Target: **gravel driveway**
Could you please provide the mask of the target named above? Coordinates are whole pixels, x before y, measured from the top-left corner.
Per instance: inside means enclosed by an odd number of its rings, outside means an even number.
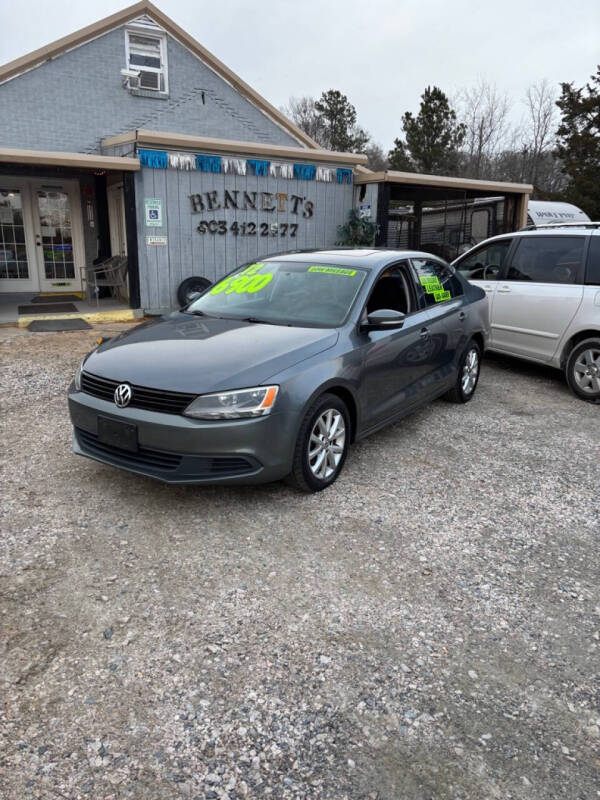
[[[32,334],[0,328],[3,394],[3,477],[0,565],[0,798],[65,798],[167,800],[174,798],[375,798],[379,800],[516,798],[591,800],[600,796],[600,408],[575,399],[555,372],[492,356],[486,361],[476,398],[464,408],[439,401],[351,449],[343,477],[326,492],[308,497],[279,484],[255,488],[172,488],[71,455],[65,388],[98,333]]]

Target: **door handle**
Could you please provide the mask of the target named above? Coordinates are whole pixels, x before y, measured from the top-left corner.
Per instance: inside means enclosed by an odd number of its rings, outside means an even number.
[[[487,285],[483,287],[484,291],[489,292],[493,292],[493,286]]]
[[[498,288],[498,292],[501,293],[509,293],[512,291],[511,290],[510,286],[505,285]]]
[[[430,332],[428,328],[427,327],[423,327],[420,331],[420,334],[419,334],[421,338],[425,338],[429,336],[430,334]]]
[[[458,317],[460,321],[464,321],[466,318],[466,314],[464,311],[460,311]]]

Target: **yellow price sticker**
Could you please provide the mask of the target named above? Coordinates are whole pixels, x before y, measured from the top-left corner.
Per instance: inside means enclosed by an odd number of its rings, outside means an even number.
[[[241,272],[224,279],[211,289],[210,294],[215,295],[223,293],[230,294],[256,293],[262,290],[270,283],[273,278],[272,273],[259,273],[260,269],[264,267],[264,263],[257,263],[249,266]]]
[[[436,303],[451,299],[451,292],[447,290],[439,290],[433,292],[434,299]]]

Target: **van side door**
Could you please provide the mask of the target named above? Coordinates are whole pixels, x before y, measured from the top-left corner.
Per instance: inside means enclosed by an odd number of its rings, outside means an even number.
[[[491,320],[494,349],[546,362],[551,360],[565,331],[576,314],[583,297],[583,273],[588,236],[570,233],[536,234],[519,237],[497,284]]]

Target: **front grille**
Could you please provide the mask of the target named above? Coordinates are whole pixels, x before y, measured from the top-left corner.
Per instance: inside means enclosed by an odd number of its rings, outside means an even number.
[[[254,472],[262,466],[255,458],[240,456],[206,456],[190,454],[181,454],[141,447],[135,452],[128,451],[100,442],[97,435],[77,427],[75,429],[78,441],[83,451],[119,466],[144,467],[153,473],[178,472],[178,478],[207,479],[221,477],[236,477]]]
[[[155,470],[166,471],[175,470],[180,466],[182,459],[181,455],[141,447],[135,452],[128,451],[100,442],[98,436],[87,431],[77,428],[76,433],[82,448],[93,454],[133,466],[145,466]]]
[[[182,414],[185,409],[197,396],[196,394],[179,393],[139,386],[130,383],[132,390],[132,399],[128,407],[132,407],[169,414]],[[81,388],[83,392],[114,403],[114,391],[121,382],[100,377],[84,371],[81,377]]]

